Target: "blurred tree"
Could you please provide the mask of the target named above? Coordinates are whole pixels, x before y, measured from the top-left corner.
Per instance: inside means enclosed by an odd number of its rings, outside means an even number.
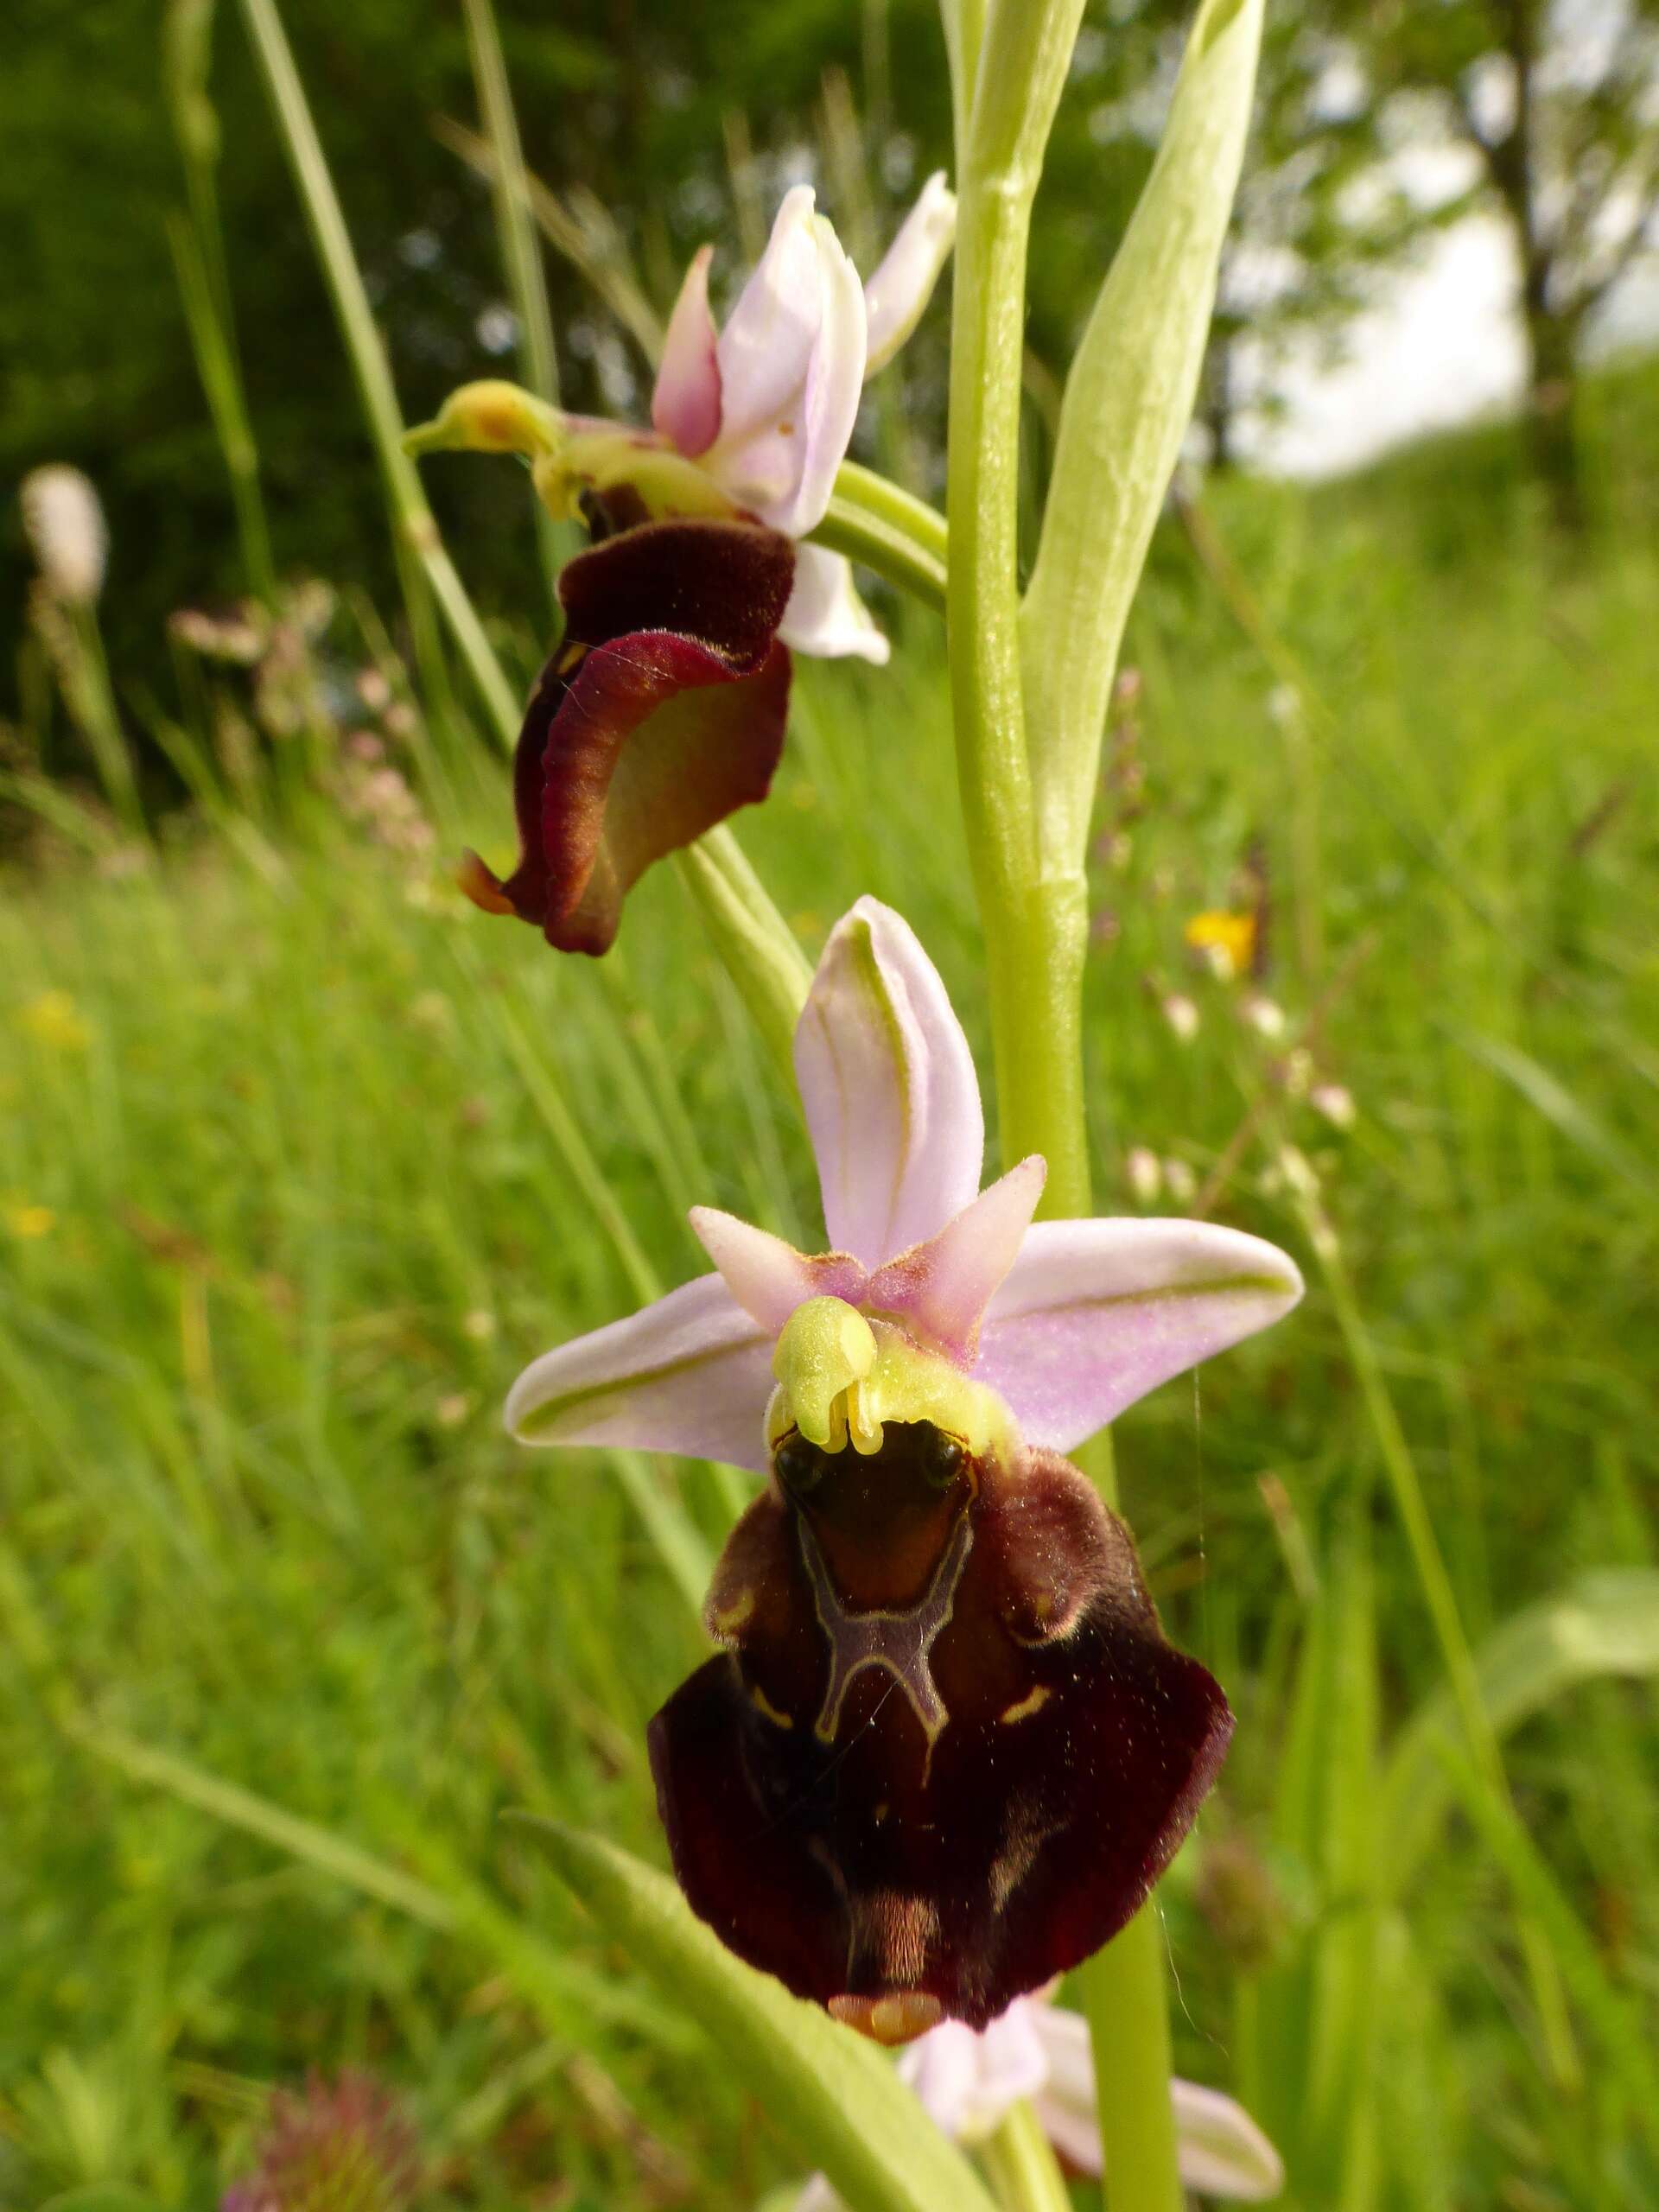
[[[1528,346],[1528,398],[1535,462],[1562,524],[1576,527],[1584,517],[1575,410],[1584,330],[1639,258],[1659,245],[1659,0],[1383,0],[1353,10],[1379,99],[1427,95],[1454,136],[1473,151],[1487,202],[1501,214],[1512,234],[1519,274],[1519,305]]]

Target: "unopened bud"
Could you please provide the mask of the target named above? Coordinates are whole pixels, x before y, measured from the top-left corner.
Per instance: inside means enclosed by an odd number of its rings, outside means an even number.
[[[1165,1158],[1162,1163],[1163,1180],[1170,1198],[1178,1206],[1191,1204],[1197,1192],[1197,1178],[1194,1171],[1189,1163],[1177,1156]]]
[[[1322,1083],[1313,1086],[1309,1092],[1309,1103],[1336,1128],[1344,1130],[1351,1128],[1356,1122],[1357,1110],[1355,1100],[1346,1086],[1335,1083]]]

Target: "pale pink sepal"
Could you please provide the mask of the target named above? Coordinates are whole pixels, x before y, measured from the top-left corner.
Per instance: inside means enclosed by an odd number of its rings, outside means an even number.
[[[931,1239],[891,1262],[871,1275],[864,1296],[873,1311],[900,1313],[926,1338],[968,1367],[972,1365],[982,1321],[994,1294],[1014,1264],[1046,1182],[1046,1166],[1042,1156],[1033,1154],[984,1191]]]
[[[670,321],[652,401],[652,426],[687,457],[696,458],[714,445],[721,427],[721,380],[716,350],[716,333],[709,302],[708,280],[713,247],[705,245],[693,256]]]
[[[509,1394],[505,1415],[507,1429],[522,1441],[543,1445],[581,1445],[662,1451],[718,1460],[764,1473],[769,1464],[764,1436],[764,1414],[772,1385],[770,1366],[772,1338],[735,1302],[718,1274],[696,1279],[632,1316],[543,1354],[522,1372]]]
[[[690,1224],[720,1274],[734,1300],[772,1338],[776,1338],[796,1307],[814,1296],[836,1296],[855,1304],[862,1297],[867,1274],[861,1265],[843,1252],[806,1256],[773,1234],[717,1209],[698,1206],[690,1209]]]
[[[864,289],[868,327],[867,378],[886,365],[910,337],[923,314],[954,244],[957,202],[941,170],[930,177],[881,262]]]
[[[1280,1319],[1302,1295],[1301,1277],[1292,1262],[1275,1247],[1242,1231],[1192,1221],[1127,1218],[1039,1223],[1028,1232],[1012,1269],[991,1303],[981,1334],[976,1376],[1003,1395],[1029,1443],[1068,1452],[1153,1388]]]
[[[812,656],[830,658],[859,657],[877,665],[887,664],[891,650],[888,639],[877,626],[855,588],[850,561],[817,544],[803,543],[797,547],[794,582],[778,635],[786,645]]]
[[[766,249],[716,343],[721,395],[721,435],[704,463],[728,493],[765,522],[794,537],[804,537],[821,521],[853,431],[864,373],[867,324],[862,286],[828,221],[814,213],[814,193],[803,185],[786,194]]]
[[[865,896],[838,923],[825,945],[795,1037],[795,1070],[818,1168],[829,1242],[874,1268],[934,1236],[977,1194],[983,1149],[983,1123],[978,1084],[968,1045],[938,973],[906,923],[881,903]]]
[[[1224,2094],[1175,2077],[1171,2083],[1180,2177],[1186,2188],[1199,2194],[1242,2201],[1266,2201],[1280,2193],[1285,2180],[1282,2163],[1270,2141],[1242,2107]],[[1098,2175],[1102,2164],[1094,2069],[1087,2022],[1075,2012],[1032,2003],[1030,2009],[1046,2063],[1046,2082],[1033,2096],[1036,2116],[1051,2142],[1079,2171]]]

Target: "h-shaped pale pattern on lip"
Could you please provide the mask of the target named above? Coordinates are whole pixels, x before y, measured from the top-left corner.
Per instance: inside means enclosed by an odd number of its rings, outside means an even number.
[[[796,1074],[817,1163],[830,1250],[804,1255],[769,1232],[711,1209],[694,1209],[692,1224],[716,1268],[635,1314],[546,1352],[522,1373],[507,1400],[507,1425],[524,1442],[658,1449],[766,1471],[773,1351],[791,1314],[811,1298],[832,1298],[903,1334],[1000,1399],[1027,1445],[1066,1452],[1158,1384],[1280,1319],[1302,1294],[1295,1264],[1273,1245],[1238,1230],[1183,1219],[1032,1220],[1046,1171],[1033,1155],[982,1191],[983,1113],[969,1049],[938,975],[906,923],[889,908],[865,897],[836,925],[823,950],[796,1035]]]

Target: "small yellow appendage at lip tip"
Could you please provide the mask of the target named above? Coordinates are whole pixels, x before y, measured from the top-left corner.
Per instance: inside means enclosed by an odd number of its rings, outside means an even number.
[[[938,1998],[922,1993],[903,1993],[874,1999],[845,1994],[830,1998],[827,2008],[836,2020],[873,2040],[890,2047],[907,2043],[940,2024],[944,2008]]]

